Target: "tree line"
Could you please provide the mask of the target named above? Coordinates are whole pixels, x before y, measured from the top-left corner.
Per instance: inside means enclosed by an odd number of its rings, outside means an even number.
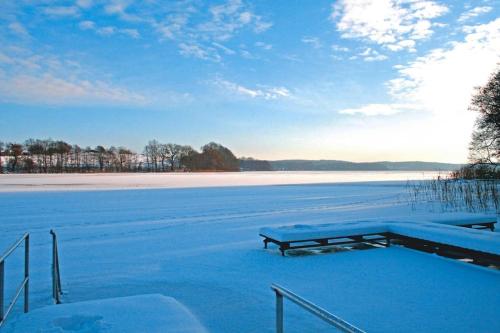
[[[212,142],[202,146],[200,151],[195,150],[191,146],[168,143],[162,143],[156,140],[150,140],[141,153],[137,153],[128,148],[111,146],[107,148],[101,145],[83,148],[75,144],[70,144],[62,140],[42,139],[29,139],[22,143],[11,142],[7,143],[0,142],[0,173],[82,173],[105,172],[165,172],[188,171],[240,171],[240,162],[229,149],[217,143]]]

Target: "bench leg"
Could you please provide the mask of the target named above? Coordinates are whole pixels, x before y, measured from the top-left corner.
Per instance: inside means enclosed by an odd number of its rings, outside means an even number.
[[[279,249],[283,257],[284,255],[285,257],[285,251],[290,247],[289,243],[280,243],[280,245]]]
[[[268,244],[269,240],[267,238],[263,240],[264,244],[264,248],[267,249],[268,248]]]

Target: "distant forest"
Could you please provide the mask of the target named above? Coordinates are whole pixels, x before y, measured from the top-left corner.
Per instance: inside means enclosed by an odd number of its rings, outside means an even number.
[[[28,139],[23,143],[10,143],[4,144],[0,141],[0,172],[19,173],[83,173],[106,172],[163,172],[186,171],[240,171],[239,161],[229,149],[219,144],[212,142],[201,147],[201,151],[197,151],[190,146],[168,143],[161,143],[156,140],[150,140],[141,153],[137,153],[125,147],[118,147],[112,146],[108,148],[101,146],[83,148],[78,145],[73,145],[61,140],[43,139]]]
[[[100,146],[83,148],[78,145],[68,143],[62,140],[42,139],[29,139],[22,143],[6,143],[0,142],[0,173],[85,173],[108,172],[170,172],[237,171],[435,171],[440,170],[445,171],[456,170],[462,166],[458,164],[454,164],[427,162],[380,162],[358,163],[334,160],[287,160],[269,161],[243,157],[238,158],[227,148],[217,143],[211,142],[201,147],[199,152],[190,146],[171,143],[162,143],[156,140],[149,141],[140,154],[125,147],[108,147]]]

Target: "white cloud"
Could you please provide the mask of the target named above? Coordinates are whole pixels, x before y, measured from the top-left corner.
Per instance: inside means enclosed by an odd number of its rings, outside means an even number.
[[[399,51],[405,49],[406,49],[411,52],[415,52],[416,51],[415,47],[416,43],[414,40],[408,39],[406,40],[402,40],[394,44],[387,45],[387,48],[392,51]]]
[[[386,60],[388,57],[385,55],[381,54],[377,51],[371,48],[366,48],[365,51],[362,52],[358,54],[359,56],[363,57],[363,60],[368,62],[381,61]]]
[[[349,48],[340,46],[335,44],[331,45],[331,47],[332,51],[342,52],[349,52]]]
[[[448,48],[435,49],[405,65],[395,65],[394,68],[398,70],[398,77],[387,82],[388,92],[396,102],[392,104],[372,104],[349,110],[342,113],[354,114],[358,113],[367,114],[392,114],[394,110],[401,109],[402,105],[412,105],[440,117],[453,119],[454,121],[469,120],[472,115],[467,109],[475,87],[483,85],[500,61],[500,18],[489,23],[472,27],[470,33],[466,35],[464,41],[451,44]],[[364,56],[372,54],[372,50],[368,48],[359,55]]]
[[[99,35],[108,36],[113,35],[116,31],[117,30],[115,27],[111,26],[105,26],[107,27],[103,27],[96,29],[96,31]]]
[[[77,0],[76,3],[79,7],[86,9],[91,8],[93,4],[93,0]]]
[[[322,47],[322,44],[318,37],[304,37],[300,40],[304,43],[312,46],[313,48],[318,49]]]
[[[464,41],[456,42],[445,48],[435,49],[398,70],[399,76],[388,83],[389,91],[395,98],[422,104],[429,110],[438,114],[460,114],[464,112],[470,100],[474,87],[485,83],[488,77],[500,60],[500,18],[489,23],[472,27],[470,33],[466,35]]]
[[[401,159],[405,150],[411,149],[415,155],[419,154],[430,159],[465,161],[475,115],[467,110],[475,87],[484,85],[500,63],[500,18],[488,23],[471,27],[463,41],[453,43],[443,48],[435,49],[407,64],[394,66],[398,71],[398,76],[387,83],[388,91],[394,102],[363,105],[359,107],[340,111],[344,114],[374,116],[357,124],[357,147],[361,149],[368,141],[376,146],[384,147],[384,154],[395,151]],[[402,123],[396,114],[404,112],[408,113]],[[396,117],[378,121],[376,116],[384,116]],[[349,131],[344,132],[345,139],[349,140]],[[366,126],[362,131],[358,126]],[[332,142],[336,142],[337,138],[331,138]]]
[[[90,30],[102,36],[110,36],[118,33],[135,39],[140,38],[140,33],[135,29],[126,28],[122,29],[113,26],[99,27],[92,21],[87,20],[79,22],[79,28],[82,30]]]
[[[13,22],[8,25],[9,30],[15,34],[22,37],[28,37],[30,36],[29,33],[25,27],[19,22]]]
[[[254,31],[257,33],[261,33],[266,31],[272,27],[273,25],[273,23],[269,21],[266,21],[262,19],[262,16],[254,16]]]
[[[478,16],[489,12],[493,9],[493,7],[487,6],[479,6],[481,7],[476,7],[465,12],[459,17],[458,22],[462,22],[461,23]]]
[[[242,31],[252,31],[259,34],[269,29],[273,24],[266,20],[262,16],[255,13],[252,7],[241,0],[227,0],[220,4],[207,6],[207,2],[171,2],[161,7],[155,6],[156,2],[142,3],[143,8],[135,14],[130,14],[133,6],[138,6],[136,3],[132,4],[123,0],[116,0],[110,5],[106,6],[106,13],[116,15],[128,21],[132,20],[128,16],[133,15],[136,21],[140,20],[149,25],[164,39],[171,40],[177,42],[180,53],[185,56],[192,56],[205,60],[220,60],[223,54],[232,55],[232,50],[223,45]]]
[[[253,59],[258,59],[260,58],[256,56],[249,51],[245,49],[240,49],[240,51],[239,52],[242,57],[246,59],[250,59],[255,60]]]
[[[185,12],[183,13],[179,13],[167,15],[166,19],[163,22],[159,23],[153,21],[153,25],[156,31],[163,37],[169,39],[174,39],[178,36],[183,34],[187,26],[189,18],[189,12]]]
[[[341,34],[341,38],[357,38],[381,45],[385,46],[394,51],[405,49],[414,49],[414,44],[410,46],[399,43],[404,40],[415,40],[427,38],[433,33],[431,20],[444,15],[448,10],[448,8],[433,1],[425,1],[421,2],[411,1],[385,0],[370,1],[362,0],[340,0],[333,5],[333,11],[331,15],[331,19],[336,22],[337,29]]]
[[[236,54],[236,51],[233,50],[219,43],[214,42],[214,43],[211,44],[222,50],[225,54],[232,55]]]
[[[32,104],[37,103],[59,105],[90,104],[144,104],[148,101],[143,95],[115,85],[107,81],[91,78],[91,74],[82,72],[80,64],[70,59],[62,59],[53,55],[45,55],[33,54],[26,50],[10,54],[0,53],[0,100],[4,102],[12,102],[24,104]]]
[[[249,88],[220,78],[216,78],[214,82],[216,86],[224,89],[224,91],[234,94],[248,97],[253,98],[261,98],[267,100],[272,100],[280,98],[286,98],[291,97],[291,93],[287,88],[283,87],[269,87],[265,86],[254,88]]]
[[[127,35],[132,38],[136,39],[140,37],[140,33],[135,29],[120,29],[119,32],[125,35]]]
[[[262,42],[256,42],[255,45],[256,46],[265,50],[271,50],[273,46],[271,45],[273,44],[269,44]]]
[[[355,115],[359,114],[366,116],[387,116],[392,115],[403,112],[418,110],[418,106],[411,104],[399,104],[369,104],[358,108],[348,109],[344,109],[339,111],[340,114]]]
[[[271,26],[270,23],[264,22],[261,16],[256,15],[248,10],[247,6],[240,0],[228,0],[225,4],[210,6],[209,11],[212,15],[211,19],[198,25],[195,29],[198,33],[208,36],[212,39],[218,41],[225,41],[232,38],[237,31],[245,27],[251,27],[255,32],[259,33],[265,31]]]
[[[195,43],[179,43],[179,53],[184,56],[190,57],[194,57],[199,59],[213,61],[218,63],[221,59],[220,55],[217,52],[215,48],[211,47],[205,47]]]
[[[92,21],[87,20],[85,21],[81,21],[79,24],[80,29],[83,30],[94,30],[95,28],[95,23]]]
[[[47,7],[44,9],[44,13],[50,16],[57,17],[62,17],[66,16],[71,17],[76,17],[80,15],[80,9],[76,6],[56,6],[54,7]]]
[[[130,103],[141,104],[145,102],[144,96],[133,93],[125,89],[115,87],[105,82],[99,81],[75,80],[68,80],[67,78],[57,77],[50,74],[45,74],[40,76],[23,74],[11,77],[0,83],[0,95],[2,100],[20,102],[24,104],[38,103],[62,105],[66,104],[93,103],[98,103],[125,104]]]

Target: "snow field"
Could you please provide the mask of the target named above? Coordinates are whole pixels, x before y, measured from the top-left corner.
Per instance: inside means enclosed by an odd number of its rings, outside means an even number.
[[[209,332],[274,332],[274,296],[270,289],[270,283],[277,283],[312,301],[357,326],[370,332],[437,332],[442,331],[465,332],[491,332],[500,330],[497,314],[500,306],[500,272],[397,247],[319,255],[308,255],[282,258],[275,247],[265,251],[258,230],[266,226],[327,224],[337,221],[369,220],[373,221],[438,218],[441,211],[430,212],[427,206],[412,212],[405,199],[405,182],[372,182],[368,183],[229,187],[222,188],[144,190],[0,193],[0,248],[4,249],[25,231],[31,232],[31,290],[33,310],[51,304],[50,259],[50,228],[58,232],[64,303],[148,294],[159,294],[175,298],[187,308]],[[285,326],[288,332],[331,332],[330,327],[287,301],[285,307]],[[10,274],[22,275],[22,262],[14,257],[5,267]],[[9,321],[23,316],[17,310]]]

